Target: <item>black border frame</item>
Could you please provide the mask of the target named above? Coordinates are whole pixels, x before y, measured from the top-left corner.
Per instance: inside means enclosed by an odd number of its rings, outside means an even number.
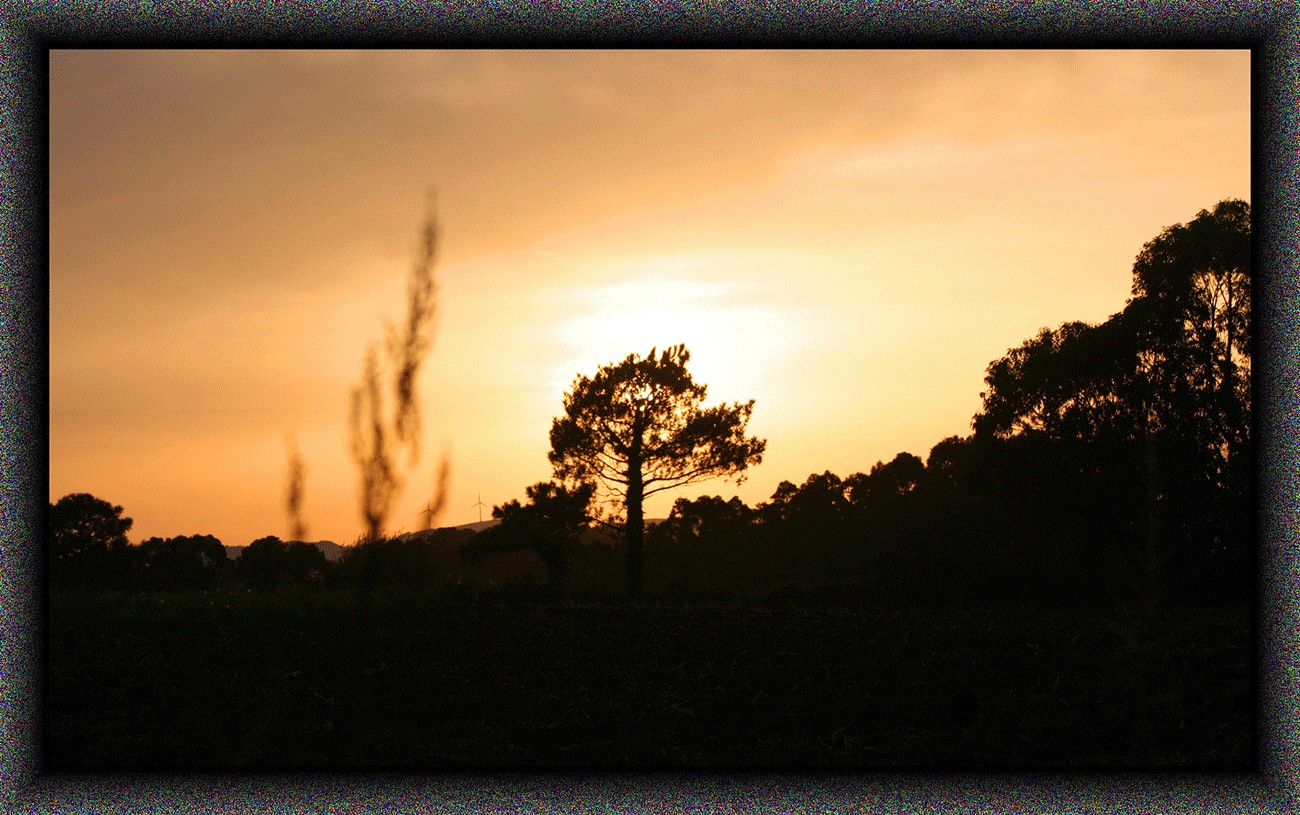
[[[888,4],[746,3],[614,3],[570,0],[534,6],[455,2],[433,10],[420,2],[258,5],[242,0],[221,8],[172,0],[152,4],[0,1],[0,354],[0,598],[4,635],[0,640],[0,803],[15,812],[96,811],[531,811],[989,811],[1287,811],[1299,808],[1296,678],[1287,671],[1297,658],[1297,543],[1300,536],[1300,419],[1296,411],[1300,389],[1300,212],[1296,192],[1300,134],[1300,8],[1288,2],[1214,5],[1182,0],[1045,3],[1023,0],[931,5],[918,0]],[[59,47],[217,47],[276,46],[535,47],[1226,47],[1251,49],[1254,105],[1252,204],[1255,237],[1256,403],[1259,587],[1257,764],[1254,772],[888,773],[492,773],[431,775],[346,773],[50,774],[41,765],[43,602],[40,549],[30,543],[44,538],[48,474],[47,51]]]

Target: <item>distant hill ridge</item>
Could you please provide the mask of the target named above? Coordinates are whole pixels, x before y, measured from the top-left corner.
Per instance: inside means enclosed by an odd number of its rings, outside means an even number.
[[[396,540],[422,539],[442,532],[441,538],[449,532],[476,533],[500,524],[499,518],[435,529],[404,533],[396,536]],[[332,541],[325,540],[308,543],[321,551],[329,562],[339,561],[346,547]],[[604,540],[610,537],[610,533],[597,529],[593,529],[583,536],[583,543],[590,543],[596,540]],[[238,559],[247,547],[243,546],[226,545],[224,548],[229,559]],[[646,519],[645,524],[649,528],[666,519]],[[296,541],[285,541],[285,543],[292,543]]]

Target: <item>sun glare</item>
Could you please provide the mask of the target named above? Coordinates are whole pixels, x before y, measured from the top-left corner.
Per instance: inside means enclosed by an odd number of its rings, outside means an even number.
[[[792,357],[799,337],[808,337],[810,329],[796,310],[765,302],[760,286],[728,281],[642,277],[578,289],[571,316],[556,326],[556,338],[571,350],[558,364],[549,382],[558,393],[567,390],[575,373],[591,374],[600,366],[623,359],[630,353],[645,355],[653,348],[660,349],[683,342],[692,355],[688,368],[697,382],[709,385],[710,401],[760,398],[767,383],[781,380],[781,365]]]

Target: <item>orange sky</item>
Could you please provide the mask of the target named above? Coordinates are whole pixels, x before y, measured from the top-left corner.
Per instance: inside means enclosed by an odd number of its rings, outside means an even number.
[[[389,531],[417,529],[440,450],[449,450],[454,472],[446,525],[477,520],[476,496],[500,505],[549,475],[547,433],[572,377],[634,353],[685,341],[710,402],[757,399],[750,430],[769,441],[764,461],[741,487],[716,481],[650,499],[647,517],[665,516],[677,495],[736,494],[755,505],[779,484],[829,469],[844,477],[905,450],[924,457],[936,441],[969,431],[987,364],[1044,326],[1104,318],[1123,307],[1135,254],[1164,227],[1251,189],[1248,51],[539,51],[217,51],[54,51],[50,67],[50,497],[85,491],[125,507],[133,538],[208,533],[233,546],[288,529],[283,507],[286,431],[293,431],[306,460],[308,537],[350,543],[361,531],[355,469],[347,454],[346,398],[385,319],[399,318],[426,186],[437,186],[443,235],[441,324],[421,381],[425,442]]]

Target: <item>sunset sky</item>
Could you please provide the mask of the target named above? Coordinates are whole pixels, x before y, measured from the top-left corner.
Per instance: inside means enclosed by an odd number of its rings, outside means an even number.
[[[828,469],[844,477],[907,450],[924,458],[943,437],[969,434],[987,364],[1043,327],[1075,319],[1099,322],[1125,305],[1134,257],[1148,239],[1229,196],[1250,200],[1250,58],[1248,51],[122,51],[53,51],[50,63],[50,500],[82,491],[121,505],[135,522],[130,538],[208,533],[233,546],[289,530],[284,508],[287,432],[305,458],[308,538],[350,543],[361,533],[357,472],[347,452],[346,406],[368,343],[382,339],[383,320],[399,318],[428,186],[438,189],[441,309],[435,344],[422,375],[423,449],[388,531],[418,529],[441,450],[449,453],[453,473],[445,526],[478,520],[477,499],[501,505],[550,475],[548,431],[573,378],[631,354],[684,341],[710,402],[756,399],[750,432],[769,440],[764,460],[741,486],[714,481],[650,499],[646,517],[666,516],[674,497],[719,494],[758,504],[778,486]]]

